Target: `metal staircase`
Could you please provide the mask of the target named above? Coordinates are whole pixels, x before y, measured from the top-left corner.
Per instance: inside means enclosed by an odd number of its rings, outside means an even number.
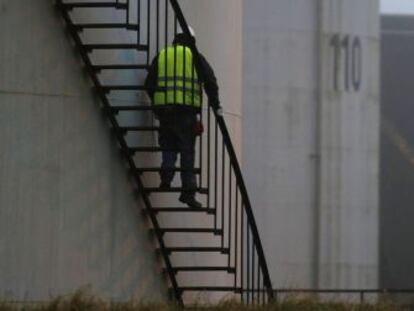
[[[162,257],[173,299],[181,304],[200,293],[237,298],[248,304],[265,303],[273,299],[273,292],[264,254],[239,164],[223,116],[207,104],[200,115],[207,130],[197,142],[197,164],[194,172],[198,177],[198,195],[204,206],[201,210],[178,205],[177,195],[181,190],[180,186],[162,190],[154,185],[158,181],[157,174],[160,170],[158,157],[162,150],[155,142],[159,127],[152,113],[153,109],[145,96],[145,88],[142,84],[151,61],[163,47],[170,45],[179,25],[189,35],[189,29],[177,0],[109,0],[95,1],[91,0],[74,2],[56,0],[56,6],[62,15],[73,42],[79,52],[97,95],[141,196],[156,238],[158,251]],[[194,44],[192,50],[201,81],[203,77],[202,67],[197,66],[198,50]],[[105,42],[109,38],[115,42]],[[182,171],[177,167],[176,172]]]

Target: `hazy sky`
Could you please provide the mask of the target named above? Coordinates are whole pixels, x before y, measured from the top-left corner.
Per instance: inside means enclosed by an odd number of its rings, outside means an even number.
[[[414,0],[380,0],[381,2],[381,12],[385,13],[389,13],[414,14]]]

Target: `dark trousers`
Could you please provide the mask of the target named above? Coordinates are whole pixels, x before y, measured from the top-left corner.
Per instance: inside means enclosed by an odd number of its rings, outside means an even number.
[[[194,196],[197,186],[196,177],[194,173],[195,153],[195,145],[196,137],[194,129],[197,121],[197,117],[195,113],[183,113],[177,112],[173,109],[159,114],[160,127],[159,138],[159,143],[160,147],[168,150],[162,152],[162,161],[160,177],[162,182],[168,184],[172,182],[175,174],[174,170],[177,159],[178,153],[180,153],[181,177],[182,186],[183,190],[181,194],[185,195]]]

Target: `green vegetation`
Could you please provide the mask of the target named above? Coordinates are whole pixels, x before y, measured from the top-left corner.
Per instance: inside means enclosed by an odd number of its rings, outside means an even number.
[[[177,311],[181,309],[177,307],[158,304],[145,304],[132,302],[124,303],[108,303],[92,295],[88,294],[83,291],[78,291],[73,295],[66,297],[59,297],[48,303],[38,303],[30,305],[21,305],[14,303],[0,303],[0,311],[84,311],[82,310],[91,311]],[[386,303],[373,305],[369,304],[363,305],[336,303],[323,303],[309,299],[303,299],[291,298],[277,304],[258,307],[250,306],[252,307],[245,306],[238,303],[230,301],[221,303],[215,306],[195,306],[186,308],[186,310],[194,311],[198,310],[213,311],[326,311],[395,311],[409,310],[411,309]]]

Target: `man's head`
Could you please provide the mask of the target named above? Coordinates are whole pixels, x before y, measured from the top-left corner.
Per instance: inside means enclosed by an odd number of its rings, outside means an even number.
[[[177,32],[177,33],[174,39],[174,44],[181,44],[188,45],[192,42],[193,43],[195,43],[196,38],[194,29],[190,26],[188,26],[191,36],[186,35],[180,25],[178,25]]]

